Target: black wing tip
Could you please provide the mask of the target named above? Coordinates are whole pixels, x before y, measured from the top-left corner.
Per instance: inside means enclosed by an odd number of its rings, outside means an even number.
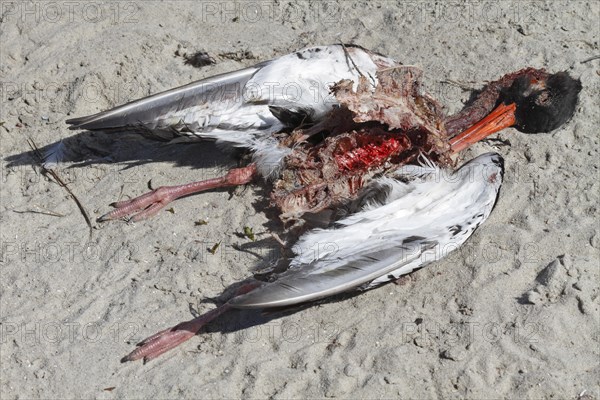
[[[68,128],[70,130],[79,130],[84,129],[81,126],[81,124],[73,123],[65,122],[70,125]]]
[[[77,118],[73,118],[65,120],[65,123],[72,126],[69,127],[72,128],[81,124],[85,117],[81,117]]]
[[[105,118],[104,113],[100,113],[82,117],[69,119],[64,122],[69,125],[68,130],[108,130],[121,127],[117,124],[111,123]]]
[[[85,125],[88,125],[96,116],[96,114],[87,116],[83,117],[80,117],[68,119],[64,122],[69,125],[70,125],[68,129],[73,130],[83,129],[87,129],[94,128],[91,126],[89,127]]]

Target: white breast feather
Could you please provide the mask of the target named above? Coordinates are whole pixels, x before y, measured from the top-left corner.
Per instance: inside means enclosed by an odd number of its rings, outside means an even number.
[[[491,210],[496,194],[485,176],[476,173],[480,164],[475,164],[470,168],[462,168],[454,174],[450,175],[435,167],[407,167],[399,170],[397,174],[410,181],[406,182],[390,178],[379,179],[376,184],[389,187],[389,193],[384,204],[367,203],[363,210],[338,222],[338,228],[314,230],[304,235],[297,244],[297,255],[291,262],[291,268],[309,264],[320,265],[312,273],[319,273],[336,267],[363,254],[376,252],[390,246],[390,243],[401,243],[408,238],[416,237],[424,238],[414,242],[414,246],[422,246],[424,241],[441,243],[445,248],[432,249],[425,257],[433,261],[460,246],[469,236],[453,238],[450,227],[466,223],[465,219],[481,210],[485,219]],[[422,266],[422,258],[402,267],[409,272],[417,266]],[[418,250],[409,248],[408,252]],[[443,252],[435,255],[431,252]]]

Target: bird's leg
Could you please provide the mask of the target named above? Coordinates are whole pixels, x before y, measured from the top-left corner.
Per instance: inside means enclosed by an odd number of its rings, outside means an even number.
[[[135,361],[143,358],[145,362],[157,357],[167,351],[176,347],[189,339],[195,335],[206,325],[227,311],[231,309],[230,303],[226,303],[198,317],[188,321],[180,323],[175,326],[159,332],[145,339],[137,344],[139,347],[121,359],[121,362]],[[248,293],[263,284],[260,282],[251,282],[240,286],[233,297]]]
[[[255,164],[251,164],[246,167],[231,169],[225,176],[176,186],[162,186],[150,192],[130,200],[116,202],[110,205],[116,208],[112,211],[98,218],[98,222],[122,218],[134,214],[130,219],[132,221],[139,221],[150,217],[154,215],[161,209],[172,201],[181,197],[211,189],[223,187],[241,185],[249,183],[254,177],[257,171]]]
[[[138,344],[139,347],[121,359],[121,362],[131,361],[135,361],[143,358],[145,362],[154,358],[186,341],[192,337],[205,325],[227,311],[231,307],[226,303],[204,314],[199,317],[179,324],[175,326],[159,332],[145,339]]]

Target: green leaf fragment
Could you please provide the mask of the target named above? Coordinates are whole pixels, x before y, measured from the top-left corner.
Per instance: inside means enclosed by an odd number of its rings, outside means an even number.
[[[255,241],[255,236],[251,227],[245,226],[244,225],[243,231],[245,236],[250,239],[250,240]]]
[[[221,243],[221,241],[219,241],[219,242],[213,245],[212,248],[209,249],[209,252],[214,255],[219,247]]]

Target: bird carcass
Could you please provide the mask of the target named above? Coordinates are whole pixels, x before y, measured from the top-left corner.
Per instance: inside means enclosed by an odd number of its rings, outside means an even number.
[[[453,165],[450,155],[450,144],[444,128],[442,107],[422,89],[420,79],[423,71],[413,66],[397,66],[377,73],[378,83],[374,91],[363,75],[357,86],[352,80],[344,80],[333,86],[332,92],[341,106],[333,110],[328,118],[315,126],[294,131],[292,135],[281,137],[282,145],[287,145],[297,137],[313,139],[295,145],[285,161],[279,179],[275,182],[271,197],[273,202],[281,211],[281,219],[285,222],[299,219],[306,213],[319,213],[326,210],[331,212],[350,203],[365,185],[373,179],[406,164],[415,162],[420,153],[443,168]],[[324,137],[320,143],[314,144],[314,137]]]

